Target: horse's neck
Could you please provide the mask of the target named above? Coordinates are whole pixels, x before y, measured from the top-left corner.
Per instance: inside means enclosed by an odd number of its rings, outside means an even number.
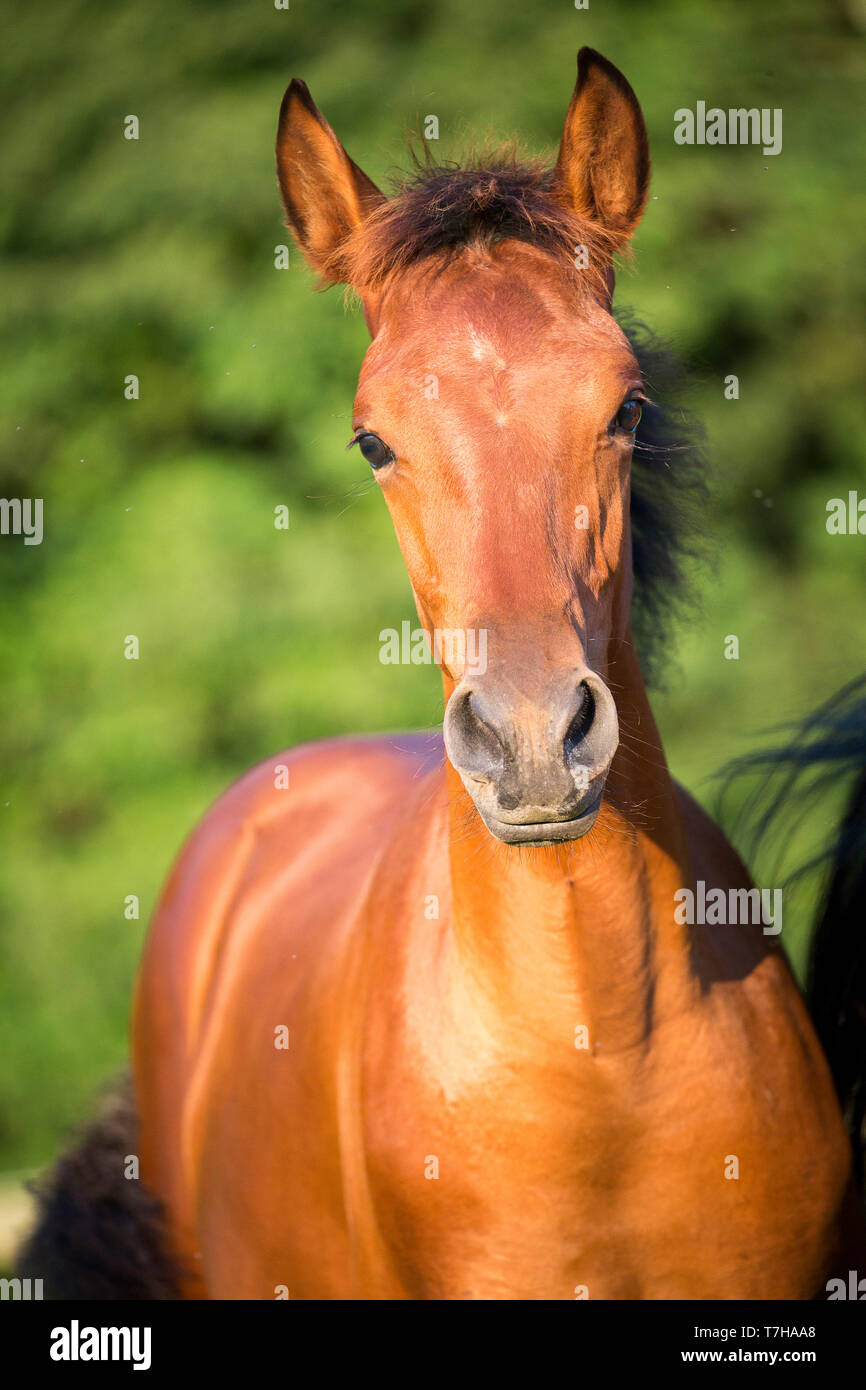
[[[575,1042],[601,1054],[643,1044],[659,1021],[680,1013],[697,994],[686,927],[674,923],[675,891],[690,882],[684,825],[657,731],[634,657],[625,654],[616,673],[621,717],[621,741],[598,822],[586,838],[560,847],[519,848],[501,845],[488,833],[452,767],[447,768],[453,937],[456,954],[473,989],[484,993],[501,1016],[554,1041],[583,1027]]]

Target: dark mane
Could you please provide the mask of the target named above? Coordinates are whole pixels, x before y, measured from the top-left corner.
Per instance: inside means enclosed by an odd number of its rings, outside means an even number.
[[[630,510],[633,544],[634,591],[631,610],[632,625],[645,682],[653,685],[671,650],[671,626],[679,614],[693,601],[689,571],[704,552],[706,532],[705,514],[709,496],[703,432],[700,422],[679,403],[684,385],[672,352],[626,310],[615,310],[615,317],[631,343],[653,403],[644,407],[636,438],[632,461]]]
[[[552,192],[553,170],[541,162],[521,160],[511,147],[502,153],[476,155],[461,165],[435,165],[417,160],[413,174],[399,178],[393,196],[373,211],[338,250],[324,277],[326,283],[341,281],[360,289],[381,284],[388,277],[426,262],[432,271],[462,250],[517,238],[562,257],[564,267],[584,290],[594,289],[592,275],[602,279],[614,253],[624,249],[618,238],[569,210]],[[616,316],[633,347],[654,404],[646,407],[638,429],[633,459],[631,509],[635,585],[631,619],[646,681],[670,654],[670,622],[687,599],[687,561],[699,552],[699,517],[707,496],[700,428],[678,403],[679,382],[672,356],[645,327],[619,311]],[[574,255],[577,245],[587,248],[589,269],[575,270]]]

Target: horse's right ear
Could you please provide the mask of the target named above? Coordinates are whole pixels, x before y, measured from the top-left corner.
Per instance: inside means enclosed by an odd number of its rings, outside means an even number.
[[[288,87],[281,106],[276,143],[277,176],[288,223],[308,261],[322,276],[325,283],[335,283],[342,279],[337,252],[342,242],[385,197],[351,159],[314,103],[305,82],[295,78]]]

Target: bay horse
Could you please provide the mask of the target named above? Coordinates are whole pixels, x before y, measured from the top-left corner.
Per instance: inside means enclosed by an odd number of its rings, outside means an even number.
[[[669,773],[637,655],[631,617],[647,586],[673,574],[664,498],[676,458],[652,438],[664,418],[632,339],[613,318],[614,256],[625,251],[647,201],[650,163],[644,116],[627,80],[604,56],[584,47],[554,169],[507,154],[454,168],[423,167],[388,199],[351,159],[299,80],[288,86],[278,121],[277,174],[288,224],[323,286],[344,282],[359,296],[372,340],[360,373],[351,435],[386,498],[425,634],[484,634],[485,661],[470,668],[464,643],[441,644],[444,734],[336,738],[282,753],[249,772],[216,803],[180,853],[151,926],[138,977],[133,1016],[133,1072],[145,1223],[160,1231],[157,1263],[130,1279],[138,1295],[195,1299],[814,1299],[864,1251],[852,1152],[832,1074],[778,939],[764,920],[690,925],[676,909],[683,890],[703,884],[744,901],[754,885],[724,834]]]

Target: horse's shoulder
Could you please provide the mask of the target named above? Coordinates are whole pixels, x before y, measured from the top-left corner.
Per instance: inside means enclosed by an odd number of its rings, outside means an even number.
[[[763,1030],[767,1014],[795,1013],[799,1019],[802,1011],[798,990],[776,930],[767,931],[763,917],[756,919],[756,909],[749,904],[746,921],[703,925],[701,938],[702,968],[708,978],[731,981],[737,980],[750,999],[749,1015]],[[675,782],[674,787],[686,828],[693,880],[704,880],[705,889],[750,890],[755,886],[751,874],[719,826],[687,790]],[[776,926],[775,909],[772,927]]]
[[[691,793],[679,783],[674,781],[674,790],[686,830],[691,861],[696,876],[718,887],[751,887],[752,882],[748,869],[719,826]]]
[[[399,734],[339,737],[303,744],[282,751],[257,764],[227,789],[208,811],[199,826],[200,831],[217,827],[229,830],[255,825],[264,830],[271,819],[290,819],[326,807],[331,815],[344,806],[350,811],[363,801],[375,801],[381,793],[395,790],[440,762],[443,756],[441,735],[409,733]]]
[[[138,976],[135,1031],[140,1084],[145,1073],[198,1036],[217,982],[266,924],[281,941],[308,921],[325,933],[357,903],[384,834],[397,820],[413,782],[441,759],[441,745],[428,735],[339,738],[300,746],[274,755],[250,770],[217,799],[191,833],[175,861],[151,922]]]
[[[206,812],[181,849],[164,888],[150,931],[145,959],[155,953],[196,951],[244,896],[287,875],[320,866],[323,873],[338,873],[358,854],[364,855],[368,839],[380,837],[387,825],[397,817],[411,784],[442,759],[441,738],[427,734],[335,738],[298,746],[263,760],[227,789]]]
[[[254,837],[267,837],[271,825],[302,820],[311,826],[321,814],[327,817],[329,825],[343,814],[356,816],[360,808],[396,791],[442,759],[441,738],[422,734],[341,737],[303,744],[278,752],[250,769],[227,789],[206,812],[188,840],[180,858],[192,851],[221,854],[226,842],[238,842]]]

